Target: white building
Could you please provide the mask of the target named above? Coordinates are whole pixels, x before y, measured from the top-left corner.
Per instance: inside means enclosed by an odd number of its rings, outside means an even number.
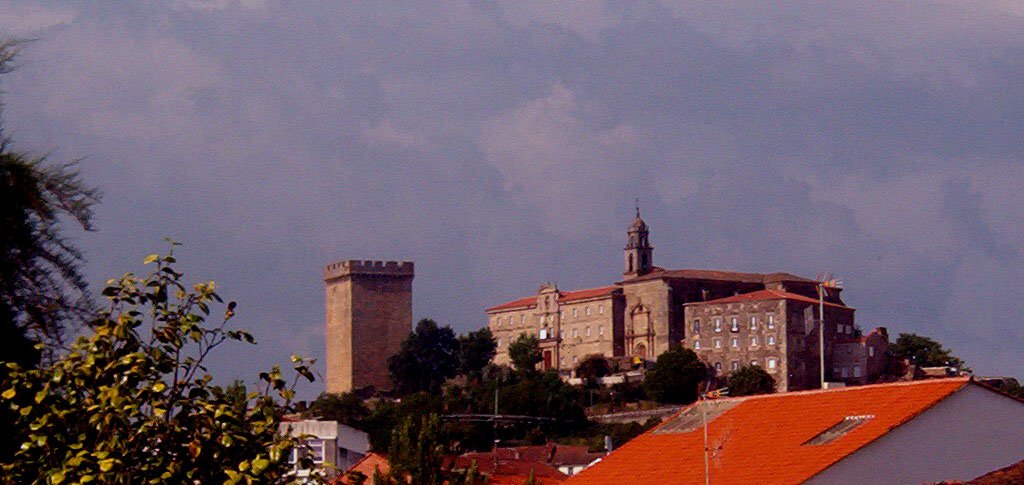
[[[317,465],[325,465],[329,476],[334,476],[345,471],[366,455],[369,450],[368,434],[335,421],[303,420],[281,423],[279,428],[282,434],[293,436],[305,436],[310,450],[293,450],[290,460],[296,467],[296,473],[299,478],[309,477],[309,470],[301,469],[298,462],[299,454],[305,452],[310,453],[313,460]]]

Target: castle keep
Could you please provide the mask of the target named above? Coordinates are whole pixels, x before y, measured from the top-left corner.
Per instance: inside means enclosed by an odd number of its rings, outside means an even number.
[[[648,226],[638,213],[628,229],[623,258],[623,279],[609,286],[564,292],[551,283],[539,287],[538,294],[487,308],[488,324],[498,343],[495,364],[509,364],[508,345],[523,333],[538,337],[543,357],[542,368],[557,370],[568,376],[585,357],[596,354],[611,359],[651,361],[677,343],[693,350],[720,374],[751,364],[761,366],[772,375],[780,391],[820,387],[818,339],[819,325],[817,281],[786,273],[749,273],[694,269],[666,269],[654,266]],[[826,288],[824,298],[826,380],[853,383],[871,382],[880,370],[887,339],[882,328],[869,341],[855,329],[854,310],[841,301],[839,288]]]
[[[391,388],[386,361],[388,357],[395,354],[412,329],[412,281],[414,277],[413,262],[346,260],[326,265],[323,275],[326,293],[326,392],[341,393],[372,386],[379,390],[387,390]]]

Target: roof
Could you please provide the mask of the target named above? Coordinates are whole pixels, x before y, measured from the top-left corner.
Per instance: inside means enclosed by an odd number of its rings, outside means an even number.
[[[572,301],[596,298],[610,295],[620,288],[616,285],[570,291],[559,291],[557,299],[559,303],[567,303]],[[524,307],[527,308],[536,306],[537,295],[529,297],[522,298],[485,309],[488,312]]]
[[[1024,460],[1003,468],[986,474],[967,482],[970,485],[992,485],[1012,483],[1024,483]]]
[[[548,443],[543,445],[512,447],[499,447],[494,452],[472,453],[493,461],[493,457],[495,453],[500,460],[528,460],[544,462],[557,466],[568,465],[586,465],[591,463],[595,460],[604,456],[605,452],[590,452],[588,446],[563,445],[554,443]]]
[[[349,481],[346,475],[350,472],[357,471],[361,473],[367,477],[368,481],[371,481],[376,469],[380,469],[381,473],[387,476],[390,471],[390,464],[385,456],[377,453],[370,452],[357,462],[343,474],[339,478],[338,482],[347,485],[355,482]]]
[[[718,299],[700,302],[691,302],[686,305],[713,304],[721,304],[754,301],[773,300],[783,299],[787,300],[818,304],[819,300],[802,295],[773,289],[765,289]],[[826,301],[823,303],[827,306],[846,309],[853,309],[844,305]]]
[[[718,483],[800,483],[819,473],[850,454],[913,418],[970,383],[967,377],[755,396],[711,401],[708,429],[708,443],[712,449],[710,463],[711,482]],[[698,403],[684,409],[658,427],[632,440],[597,463],[571,478],[568,483],[595,484],[649,483],[700,483],[705,481],[703,427],[699,417],[702,404]],[[848,420],[869,417],[860,424],[821,444],[806,444],[810,439],[822,437],[825,431]],[[766,463],[772,463],[770,474],[765,467]]]
[[[628,280],[631,282],[658,279],[688,279],[743,282],[756,283],[788,282],[815,283],[815,281],[810,279],[783,272],[765,273],[747,273],[715,270],[693,269],[684,269],[668,270],[656,267],[650,273]]]
[[[511,484],[520,485],[526,481],[532,473],[538,483],[546,484],[561,483],[568,477],[552,465],[541,460],[521,458],[517,459],[508,459],[500,456],[495,467],[494,456],[491,452],[481,452],[477,453],[467,453],[455,458],[453,469],[468,469],[475,460],[479,472],[488,475],[488,485],[500,485]]]

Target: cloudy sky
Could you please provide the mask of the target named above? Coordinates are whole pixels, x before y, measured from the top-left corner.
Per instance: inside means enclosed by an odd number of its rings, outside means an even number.
[[[451,2],[433,10],[392,3],[243,1],[0,2],[0,35],[37,39],[25,47],[18,70],[0,79],[5,101],[4,127],[19,149],[80,162],[86,180],[104,190],[94,233],[74,233],[89,257],[88,273],[94,283],[139,267],[144,255],[164,249],[163,237],[177,239],[189,278],[218,280],[224,296],[239,301],[239,322],[256,332],[260,346],[227,348],[214,364],[223,375],[247,378],[294,353],[323,358],[322,264],[343,258],[408,259],[416,261],[414,313],[465,331],[483,326],[485,306],[533,293],[546,280],[568,289],[605,284],[621,276],[621,251],[636,196],[652,229],[656,264],[665,267],[791,272],[809,276],[828,270],[843,278],[860,326],[926,334],[949,345],[980,373],[1024,376],[1024,285],[1024,9],[1019,2],[810,2],[654,2]]]

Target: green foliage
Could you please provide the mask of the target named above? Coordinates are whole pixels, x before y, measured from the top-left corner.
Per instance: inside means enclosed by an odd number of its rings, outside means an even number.
[[[482,371],[490,362],[496,353],[496,342],[489,328],[485,327],[475,332],[471,332],[458,336],[459,358],[459,374],[466,375],[478,381],[481,377]]]
[[[596,387],[598,384],[598,379],[606,376],[611,372],[611,368],[606,358],[599,354],[593,354],[585,357],[578,365],[576,371],[576,376],[587,382],[590,387]]]
[[[435,413],[418,419],[412,416],[406,418],[394,432],[388,454],[392,480],[401,483],[408,483],[427,485],[441,485],[444,480],[442,469],[446,448],[441,439],[439,418]]]
[[[901,333],[895,343],[889,347],[889,352],[897,359],[909,358],[913,364],[923,367],[931,367],[946,366],[957,367],[969,371],[962,360],[952,354],[951,350],[942,347],[940,343],[930,338],[913,334]]]
[[[13,483],[202,483],[279,482],[287,480],[289,451],[300,441],[277,434],[281,415],[289,411],[298,378],[313,379],[307,360],[292,356],[296,375],[289,385],[279,367],[260,374],[261,389],[246,394],[244,407],[238,404],[238,389],[224,390],[210,384],[213,379],[202,364],[210,353],[226,341],[255,342],[246,331],[226,329],[234,313],[234,302],[227,304],[219,324],[207,325],[206,321],[221,301],[212,282],[199,283],[188,289],[181,281],[182,274],[174,270],[174,256],[147,256],[146,263],[156,267],[145,279],[131,274],[110,281],[103,291],[111,306],[88,324],[89,334],[78,338],[66,353],[39,369],[26,369],[10,363],[8,379],[2,383],[2,404],[18,414],[17,427],[29,431],[12,461],[0,465],[0,476]]]
[[[666,352],[659,355],[653,367],[646,372],[644,386],[649,398],[662,403],[681,404],[686,404],[696,400],[698,383],[702,381],[707,377],[708,369],[692,350],[684,348],[678,345],[674,345]]]
[[[539,345],[539,341],[535,336],[523,333],[516,340],[510,343],[509,348],[509,356],[512,363],[516,370],[523,372],[532,372],[536,369],[536,365],[541,362],[543,358]]]
[[[439,392],[445,381],[457,374],[459,367],[458,342],[453,331],[448,327],[438,327],[437,323],[429,319],[423,319],[418,322],[415,329],[402,344],[398,353],[388,359],[389,373],[397,392],[404,395],[422,391],[429,392]]]
[[[758,366],[750,365],[748,366],[743,366],[729,374],[727,378],[727,383],[729,395],[734,396],[740,396],[775,393],[775,383],[773,378],[762,368]]]
[[[364,429],[367,420],[371,414],[369,407],[352,392],[339,394],[322,393],[310,406],[305,415],[309,418],[315,417],[319,419],[335,421],[357,429]]]

